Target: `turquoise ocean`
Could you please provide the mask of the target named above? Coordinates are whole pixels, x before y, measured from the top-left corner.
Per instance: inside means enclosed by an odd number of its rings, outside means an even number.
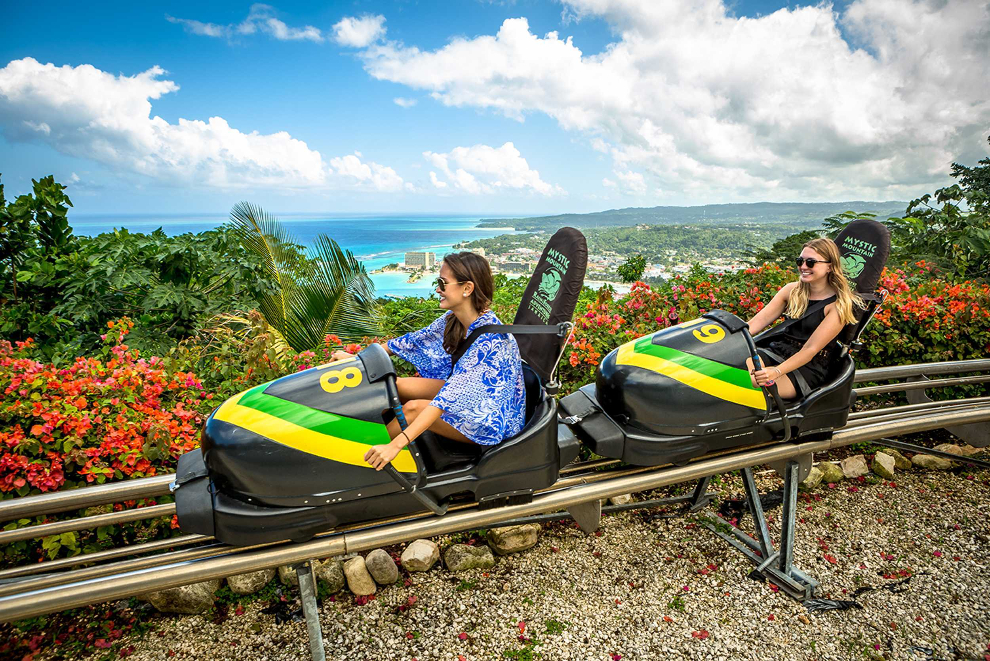
[[[433,251],[440,258],[458,243],[512,232],[512,227],[478,229],[481,216],[464,216],[417,214],[388,216],[370,215],[332,215],[315,214],[277,214],[280,221],[298,244],[309,246],[317,234],[324,233],[363,262],[369,272],[391,263],[402,263],[405,251]],[[75,214],[71,221],[74,233],[85,236],[92,236],[124,227],[131,232],[149,233],[159,228],[169,235],[199,232],[215,228],[228,220],[227,214],[143,215],[117,215]],[[384,273],[371,276],[378,296],[428,296],[432,290],[427,277],[413,284],[406,283],[407,276],[401,273]]]

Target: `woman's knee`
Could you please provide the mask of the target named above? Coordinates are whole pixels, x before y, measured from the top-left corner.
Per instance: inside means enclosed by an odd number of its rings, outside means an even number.
[[[430,401],[421,399],[414,399],[403,404],[403,411],[408,422],[410,422],[416,418],[430,403]]]

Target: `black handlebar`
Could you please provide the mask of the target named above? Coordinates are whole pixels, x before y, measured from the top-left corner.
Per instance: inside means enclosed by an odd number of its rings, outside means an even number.
[[[766,386],[773,398],[781,417],[784,433],[784,442],[790,441],[791,436],[791,430],[787,413],[786,408],[779,393],[776,383]],[[763,366],[762,361],[758,354],[755,342],[747,326],[741,329],[751,354],[754,370],[762,370]]]

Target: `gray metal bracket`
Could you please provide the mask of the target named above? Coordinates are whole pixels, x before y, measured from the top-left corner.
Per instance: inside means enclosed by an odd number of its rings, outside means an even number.
[[[754,521],[756,537],[750,535],[716,515],[716,523],[705,523],[707,527],[742,553],[756,566],[755,573],[764,579],[776,585],[789,596],[799,601],[814,597],[819,585],[816,580],[793,565],[793,550],[796,521],[797,493],[802,462],[792,460],[787,462],[784,472],[784,494],[780,546],[775,550],[767,525],[759,494],[751,468],[741,469],[749,509]]]
[[[312,560],[294,565],[299,582],[300,594],[304,616],[306,622],[312,661],[322,661],[326,659],[318,608],[316,592],[315,576],[312,566]]]
[[[978,448],[984,448],[990,446],[990,425],[983,423],[974,423],[974,424],[954,426],[946,426],[945,430],[972,446]],[[926,390],[919,389],[905,391],[907,399],[910,404],[917,404],[928,403],[933,401],[928,395]],[[929,377],[922,375],[907,377],[907,382],[917,382],[930,381]]]
[[[597,499],[568,507],[567,511],[578,525],[581,530],[587,534],[597,531],[600,526],[601,514],[601,500]]]

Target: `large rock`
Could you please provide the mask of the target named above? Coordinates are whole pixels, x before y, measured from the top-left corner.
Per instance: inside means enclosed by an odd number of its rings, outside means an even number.
[[[953,466],[952,460],[925,454],[915,454],[912,459],[912,463],[919,467],[934,470],[950,470]]]
[[[342,563],[336,558],[332,558],[324,562],[317,565],[315,572],[317,579],[325,584],[332,595],[342,590],[346,584],[346,579],[343,570]]]
[[[883,452],[876,452],[874,459],[872,469],[875,474],[886,479],[893,479],[896,465],[895,459],[891,456]]]
[[[841,470],[846,478],[851,479],[866,475],[870,472],[864,455],[860,454],[843,459],[840,463]]]
[[[400,559],[401,564],[407,571],[414,572],[418,572],[429,571],[440,558],[440,553],[438,545],[432,541],[427,539],[418,539],[411,543],[402,553]]]
[[[633,502],[633,496],[630,494],[623,494],[621,495],[613,496],[608,498],[609,503],[612,505],[625,505]]]
[[[284,585],[298,587],[299,585],[298,577],[294,568],[289,565],[278,566],[277,570],[280,582]]]
[[[388,585],[396,582],[399,576],[397,567],[393,559],[388,553],[381,549],[377,549],[369,553],[365,559],[366,564],[368,571],[377,583],[381,585]]]
[[[823,483],[837,483],[842,481],[845,477],[841,468],[832,462],[823,461],[819,464],[818,468],[823,472]]]
[[[964,457],[969,457],[978,454],[984,450],[967,445],[961,445],[946,443],[938,445],[934,447],[935,450]]]
[[[276,570],[272,568],[268,568],[257,571],[227,577],[227,584],[231,591],[237,594],[244,595],[252,594],[258,591],[270,582],[276,574]]]
[[[473,546],[462,544],[454,544],[447,548],[444,554],[444,561],[448,569],[455,572],[473,569],[487,569],[493,567],[495,563],[491,550],[487,545]]]
[[[186,614],[196,614],[204,612],[212,607],[214,603],[214,594],[220,586],[220,578],[150,593],[143,596],[158,610],[164,612]]]
[[[349,590],[357,596],[367,596],[376,592],[377,587],[371,575],[368,571],[365,559],[359,556],[346,561],[343,569]]]
[[[799,484],[799,488],[806,490],[812,490],[818,487],[823,482],[824,472],[817,467],[812,467],[804,481]]]
[[[912,462],[895,449],[891,448],[884,448],[883,453],[893,458],[895,463],[895,468],[898,470],[910,470],[913,466]]]
[[[487,534],[488,544],[495,553],[502,555],[519,552],[533,547],[537,542],[541,526],[534,523],[530,524],[502,527],[489,530]]]

